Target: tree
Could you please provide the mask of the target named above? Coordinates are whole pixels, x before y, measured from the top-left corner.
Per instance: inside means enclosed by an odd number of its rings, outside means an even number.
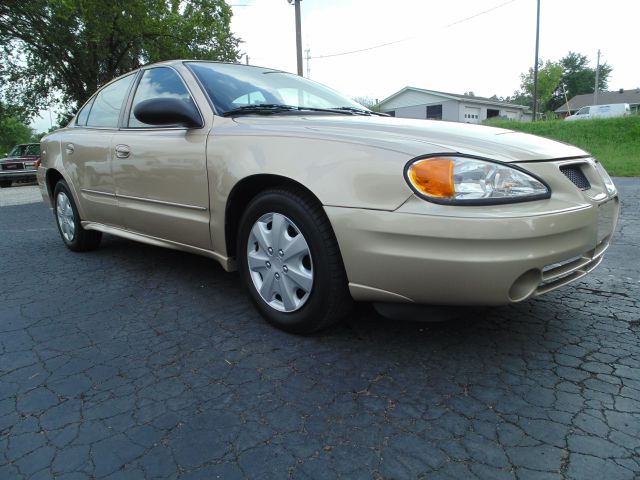
[[[67,115],[74,111],[102,85],[120,75],[147,63],[176,58],[185,58],[235,61],[239,58],[238,39],[230,32],[231,8],[222,0],[3,0],[0,4],[0,76],[4,98],[19,107],[26,117],[31,117],[43,108],[52,105],[62,107]]]
[[[533,104],[533,100],[532,95],[523,92],[517,89],[513,94],[513,95],[505,97],[503,100],[508,103],[519,105],[527,106],[531,108]]]
[[[376,105],[376,100],[373,99],[369,97],[363,96],[356,96],[358,97],[353,97],[352,100],[361,105],[366,107],[370,109]]]
[[[585,94],[594,92],[596,69],[590,68],[588,58],[584,55],[573,52],[569,52],[566,56],[562,58],[559,62],[562,68],[562,75],[559,83],[548,105],[549,110],[554,110],[566,102],[562,86],[563,84],[565,88],[567,99],[570,99],[576,95]],[[608,78],[613,68],[605,62],[599,66],[599,75],[598,86],[599,90],[606,90],[608,83]]]
[[[376,99],[371,98],[366,96],[358,96],[351,99],[361,105],[375,112],[380,112],[380,106]]]
[[[538,104],[542,107],[540,110],[544,110],[551,98],[558,87],[562,74],[562,68],[560,64],[555,62],[539,60],[537,90]],[[533,85],[534,69],[530,68],[526,74],[521,74],[521,85],[522,93],[533,98],[534,83]]]
[[[4,157],[7,152],[16,144],[29,142],[33,131],[18,117],[7,106],[0,103],[0,157]]]

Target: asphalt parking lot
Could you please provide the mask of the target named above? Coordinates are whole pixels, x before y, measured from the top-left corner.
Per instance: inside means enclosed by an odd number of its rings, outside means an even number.
[[[355,478],[620,479],[640,476],[640,179],[617,179],[623,205],[618,234],[603,264],[587,278],[533,301],[509,307],[461,312],[458,319],[441,323],[403,322],[383,319],[368,308],[360,308],[345,324],[313,337],[296,337],[278,331],[265,324],[250,305],[235,274],[226,274],[214,261],[105,236],[101,249],[80,255],[68,251],[59,239],[51,213],[41,202],[0,207],[0,479],[76,479]],[[0,191],[0,202],[9,203],[10,191],[31,186]]]

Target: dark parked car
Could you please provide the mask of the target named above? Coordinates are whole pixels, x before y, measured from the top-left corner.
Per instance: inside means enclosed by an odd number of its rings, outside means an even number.
[[[40,144],[37,143],[33,144],[21,144],[16,146],[7,154],[5,158],[0,159],[0,188],[10,187],[13,181],[27,180],[32,181],[36,181],[37,163],[40,158]]]

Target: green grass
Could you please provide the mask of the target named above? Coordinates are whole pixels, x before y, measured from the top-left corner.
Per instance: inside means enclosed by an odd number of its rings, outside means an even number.
[[[487,125],[509,129],[542,136],[574,145],[583,149],[590,153],[602,163],[610,174],[614,176],[640,176],[640,115],[635,116],[598,120],[566,121],[560,120],[532,122],[521,122],[506,120],[492,121],[486,122]]]

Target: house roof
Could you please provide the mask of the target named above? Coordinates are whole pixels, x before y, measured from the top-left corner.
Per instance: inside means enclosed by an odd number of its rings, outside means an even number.
[[[529,107],[522,105],[514,104],[494,99],[484,97],[464,95],[424,89],[407,86],[406,87],[386,98],[379,103],[380,106],[405,92],[410,90],[416,92],[429,94],[442,97],[451,100],[462,100],[466,102],[488,104],[493,105],[506,106],[523,110],[529,110]]]
[[[620,91],[616,91],[598,92],[598,105],[608,104],[627,103],[631,105],[640,104],[640,88],[628,89]],[[569,100],[569,109],[574,112],[584,106],[594,105],[594,94],[592,93],[586,94],[576,95]],[[554,111],[557,113],[563,113],[567,112],[567,104],[565,103]]]

